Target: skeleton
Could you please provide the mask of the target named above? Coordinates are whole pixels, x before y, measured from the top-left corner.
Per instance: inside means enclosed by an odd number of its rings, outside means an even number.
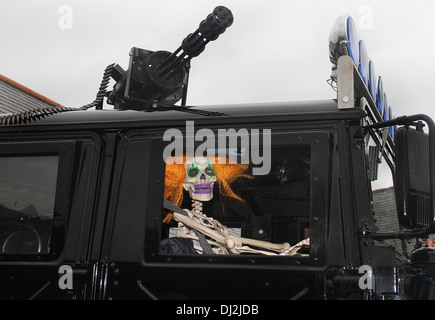
[[[193,240],[195,249],[199,252],[203,251],[199,245],[195,231],[201,232],[206,236],[210,238],[209,242],[215,254],[233,254],[250,253],[270,255],[302,255],[296,252],[304,246],[309,246],[309,239],[304,240],[292,247],[289,243],[278,244],[241,237],[229,233],[228,228],[215,219],[206,216],[202,211],[202,201],[209,201],[213,199],[213,190],[214,184],[217,180],[215,171],[207,158],[203,157],[195,157],[185,161],[186,177],[183,184],[183,188],[188,191],[192,200],[192,210],[183,210],[189,215],[187,216],[174,212],[174,218],[178,223],[177,236]]]

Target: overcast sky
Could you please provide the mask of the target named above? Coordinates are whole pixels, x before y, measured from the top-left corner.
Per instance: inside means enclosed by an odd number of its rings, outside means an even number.
[[[199,23],[218,5],[225,5],[233,12],[235,23],[217,40],[208,44],[203,54],[193,60],[189,86],[188,105],[231,103],[287,101],[335,98],[335,93],[326,82],[330,75],[331,66],[328,54],[328,40],[330,30],[340,15],[349,13],[358,24],[360,37],[366,42],[369,55],[374,61],[376,73],[383,77],[384,88],[395,115],[426,113],[435,119],[435,104],[431,96],[435,86],[434,68],[435,48],[435,0],[388,0],[366,1],[333,0],[327,1],[235,0],[231,1],[197,0],[67,0],[63,1],[1,0],[0,5],[1,54],[0,73],[66,106],[81,106],[94,100],[105,66],[116,62],[127,70],[130,48],[137,47],[152,50],[175,50],[186,35],[196,30]]]
[[[308,100],[336,98],[336,94],[327,83],[331,72],[328,48],[329,33],[337,18],[344,14],[350,14],[357,22],[360,37],[365,41],[369,55],[374,62],[376,73],[383,78],[384,89],[395,116],[425,113],[435,119],[435,104],[432,97],[435,86],[434,66],[435,52],[435,1],[431,0],[366,0],[362,1],[336,0],[323,1],[317,0],[294,1],[286,0],[122,0],[64,0],[0,0],[1,52],[0,73],[65,106],[79,107],[93,101],[98,90],[104,69],[108,64],[117,63],[127,70],[130,48],[137,47],[154,51],[161,50],[173,51],[178,48],[185,36],[196,30],[200,22],[218,5],[224,5],[232,11],[235,19],[233,25],[215,41],[208,44],[203,54],[193,60],[189,85],[188,104],[194,105]]]

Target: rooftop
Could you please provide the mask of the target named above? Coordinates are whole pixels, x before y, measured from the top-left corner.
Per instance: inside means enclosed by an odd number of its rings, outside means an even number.
[[[55,106],[56,107],[63,107],[62,105],[8,78],[0,74],[0,114],[9,114],[18,113],[37,108],[42,108]]]

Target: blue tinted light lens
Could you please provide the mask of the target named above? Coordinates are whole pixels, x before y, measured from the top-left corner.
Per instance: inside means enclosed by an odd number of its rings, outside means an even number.
[[[383,88],[382,79],[383,78],[379,77],[378,80],[376,98],[376,102],[377,108],[382,118],[383,115],[384,103],[384,95]]]
[[[369,63],[369,78],[368,85],[370,93],[373,99],[373,101],[376,101],[376,95],[377,91],[376,78],[374,66],[374,64],[372,60],[370,60]]]
[[[363,40],[359,40],[359,72],[363,80],[365,85],[368,86],[369,78],[369,59],[367,54],[367,50],[365,44]]]
[[[346,33],[348,45],[349,54],[352,59],[353,59],[355,66],[359,67],[359,38],[356,25],[353,18],[349,16],[346,21]]]
[[[389,120],[389,116],[388,105],[387,96],[385,92],[384,93],[383,111],[383,119],[384,121],[388,121]]]

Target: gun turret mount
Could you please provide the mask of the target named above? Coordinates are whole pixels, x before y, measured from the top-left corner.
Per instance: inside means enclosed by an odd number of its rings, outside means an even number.
[[[172,53],[167,51],[151,51],[134,47],[131,50],[128,70],[124,71],[119,65],[114,66],[112,72],[112,78],[117,82],[109,96],[108,103],[114,105],[116,109],[127,109],[148,110],[157,104],[172,105],[183,99],[181,104],[185,106],[191,59],[201,54],[209,42],[217,39],[233,22],[233,16],[230,10],[222,6],[218,6],[200,23],[198,29],[186,37],[179,48]]]

